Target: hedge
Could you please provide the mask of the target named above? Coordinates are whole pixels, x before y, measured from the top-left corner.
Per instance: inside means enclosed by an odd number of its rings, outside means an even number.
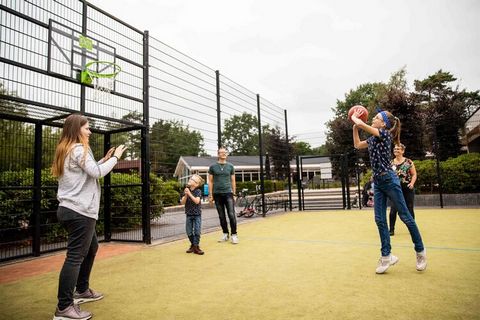
[[[27,169],[22,171],[8,171],[0,172],[0,226],[2,238],[12,241],[26,238],[31,231],[32,224],[30,222],[32,218],[33,206],[32,197],[34,192],[30,189],[12,189],[8,187],[23,187],[30,188],[33,184],[33,169]],[[141,186],[112,187],[112,227],[129,228],[141,225],[141,215],[142,201]],[[47,242],[52,242],[65,237],[65,230],[56,223],[56,212],[58,205],[56,198],[57,192],[57,180],[50,174],[50,170],[44,169],[42,173],[41,209],[40,221],[42,237],[45,237]],[[165,181],[151,173],[150,178],[150,198],[151,208],[150,215],[151,219],[158,218],[163,212],[164,206],[178,205],[180,184],[176,181]],[[111,185],[140,184],[141,180],[137,173],[111,173]],[[97,224],[97,232],[103,235],[103,221],[99,220]],[[100,202],[103,207],[103,195]],[[103,178],[99,181],[103,186]]]
[[[277,191],[282,191],[284,190],[286,185],[285,181],[277,180],[264,180],[264,188],[265,193],[269,193]],[[244,189],[248,189],[248,193],[251,194],[256,193],[256,185],[260,186],[260,181],[247,181],[245,182],[236,182],[236,189],[237,193],[242,191]]]
[[[450,158],[445,161],[440,161],[440,173],[442,181],[442,188],[444,193],[475,193],[480,192],[480,153],[471,153],[461,155],[455,158]],[[436,166],[436,160],[414,160],[417,173],[417,181],[415,185],[417,193],[438,193],[438,182]],[[362,186],[367,182],[371,175],[370,169],[362,178],[361,182]]]

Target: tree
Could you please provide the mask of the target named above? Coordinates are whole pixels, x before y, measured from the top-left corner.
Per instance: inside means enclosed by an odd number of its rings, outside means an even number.
[[[34,158],[34,141],[35,143],[34,125],[18,121],[4,119],[0,119],[0,139],[2,142],[2,152],[0,152],[0,171],[12,170],[16,171],[28,168],[33,168]],[[17,102],[1,99],[0,102],[0,109],[2,113],[7,114],[24,117],[28,116],[27,106]],[[16,96],[15,92],[8,92],[0,82],[0,94],[12,96]]]
[[[204,143],[203,137],[200,132],[194,130],[190,130],[188,125],[184,125],[182,121],[169,121],[159,120],[152,125],[150,138],[150,150],[151,170],[158,175],[164,176],[169,178],[172,177],[180,156],[199,156],[205,154],[203,147]]]
[[[365,106],[369,112],[369,119],[371,119],[378,104],[385,94],[387,88],[384,83],[367,83],[359,86],[354,90],[350,90],[345,96],[345,101],[337,100],[337,106],[332,109],[335,114],[335,118],[327,123],[327,140],[325,146],[328,151],[328,154],[333,155],[348,154],[348,168],[355,168],[356,157],[354,157],[352,130],[353,123],[348,120],[348,110],[353,106],[359,104]],[[331,157],[334,175],[340,175],[340,157]],[[360,151],[356,153],[363,158],[367,158],[365,151]],[[363,140],[368,136],[361,130],[360,135]]]
[[[444,160],[450,157],[454,157],[460,154],[461,145],[459,132],[463,127],[467,118],[471,105],[478,105],[480,101],[479,91],[472,92],[468,92],[464,89],[460,91],[458,87],[452,88],[450,84],[457,80],[451,73],[440,70],[439,71],[423,80],[417,80],[414,82],[416,90],[414,96],[416,104],[422,107],[425,115],[425,126],[426,140],[428,144],[427,151],[434,151],[440,160]]]
[[[292,143],[286,139],[285,135],[281,131],[278,127],[266,130],[264,133],[265,139],[264,139],[267,152],[272,163],[274,168],[272,176],[273,179],[282,180],[287,178],[288,169],[290,162],[294,155],[294,148]]]
[[[327,123],[327,138],[326,147],[329,154],[343,154],[353,151],[352,124],[351,122],[347,120],[348,110],[354,105],[360,104],[366,107],[369,111],[369,118],[371,119],[373,112],[385,93],[386,89],[386,85],[382,83],[367,83],[359,86],[354,90],[350,90],[345,96],[345,101],[337,100],[336,108],[332,108],[336,117]]]
[[[295,141],[297,142],[293,142],[293,151],[295,156],[298,155],[312,155],[312,149],[310,144],[306,142],[300,141]]]
[[[382,96],[379,101],[381,108],[389,111],[400,119],[402,127],[401,132],[401,141],[406,147],[406,157],[417,159],[423,159],[425,155],[425,151],[423,143],[423,136],[424,132],[423,127],[424,119],[421,108],[418,107],[410,96],[408,91],[407,82],[405,78],[407,69],[403,68],[392,74],[389,82],[386,87],[386,91]]]
[[[141,130],[135,130],[133,131],[126,132],[127,139],[125,143],[128,148],[127,151],[127,156],[133,159],[137,159],[141,157]],[[122,119],[131,122],[142,123],[143,118],[142,114],[136,111],[133,111],[122,117]]]
[[[312,148],[312,155],[325,156],[329,155],[328,154],[328,150],[326,144],[324,144],[320,146],[315,148]]]
[[[222,141],[224,146],[229,150],[231,155],[259,155],[258,125],[258,118],[254,115],[245,112],[240,115],[235,115],[228,119],[226,119],[224,124]]]

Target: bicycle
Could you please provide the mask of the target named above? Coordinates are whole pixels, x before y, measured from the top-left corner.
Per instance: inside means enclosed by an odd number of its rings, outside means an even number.
[[[254,197],[249,199],[248,194],[248,189],[243,189],[238,195],[235,205],[237,207],[242,207],[241,211],[236,212],[238,218],[243,216],[247,218],[248,218],[252,217],[255,213],[259,213],[257,211],[258,206],[258,202],[261,201],[258,195]]]

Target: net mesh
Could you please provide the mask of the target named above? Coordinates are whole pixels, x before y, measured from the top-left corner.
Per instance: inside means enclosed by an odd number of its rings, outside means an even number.
[[[119,66],[113,63],[108,63],[99,61],[87,66],[86,70],[94,88],[93,100],[98,101],[107,102],[111,100],[111,92],[114,91],[115,81],[116,76],[121,70]]]

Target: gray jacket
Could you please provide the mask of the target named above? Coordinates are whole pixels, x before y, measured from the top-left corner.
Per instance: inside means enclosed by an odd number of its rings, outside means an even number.
[[[82,215],[98,220],[98,216],[100,203],[101,191],[100,185],[98,179],[108,174],[117,163],[117,157],[112,157],[103,163],[102,161],[96,162],[90,149],[88,151],[84,163],[82,163],[84,149],[82,144],[76,144],[72,149],[65,159],[63,176],[59,177],[57,198],[60,206],[68,208]]]

